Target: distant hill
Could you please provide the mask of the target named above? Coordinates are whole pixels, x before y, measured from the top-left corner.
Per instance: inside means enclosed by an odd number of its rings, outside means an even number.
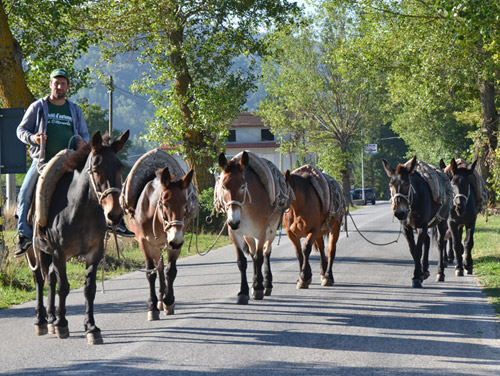
[[[148,98],[132,94],[129,88],[133,82],[139,80],[143,72],[147,70],[146,67],[138,63],[135,55],[129,54],[121,57],[118,61],[107,67],[101,67],[101,71],[106,79],[112,75],[115,88],[113,95],[113,127],[123,131],[130,128],[132,136],[147,133],[147,123],[154,119],[155,108],[148,102]],[[104,82],[100,82],[95,75],[94,82],[89,88],[81,89],[72,99],[77,100],[81,98],[85,98],[92,103],[98,103],[102,108],[107,110],[109,106],[109,98],[108,89]],[[265,94],[264,88],[261,84],[257,83],[259,89],[254,93],[249,93],[246,106],[248,111],[256,111],[259,101],[264,98]],[[94,48],[85,56],[75,64],[76,68],[94,66],[98,63],[98,49]],[[247,62],[243,56],[235,61],[235,67],[247,67]]]

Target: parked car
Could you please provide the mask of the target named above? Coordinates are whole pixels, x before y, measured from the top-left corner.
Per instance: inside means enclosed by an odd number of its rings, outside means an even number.
[[[366,188],[364,189],[365,195],[365,199],[364,203],[366,206],[369,202],[370,203],[374,206],[376,201],[376,197],[375,193],[372,188]],[[362,200],[362,190],[363,189],[359,188],[352,191],[352,200]]]

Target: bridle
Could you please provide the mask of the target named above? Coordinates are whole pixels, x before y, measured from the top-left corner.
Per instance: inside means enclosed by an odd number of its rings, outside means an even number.
[[[467,195],[462,194],[460,193],[454,194],[453,203],[453,205],[458,206],[459,202],[460,199],[463,198],[465,199],[465,203],[466,205],[468,201],[470,196],[470,184],[468,184],[468,190]]]
[[[121,189],[116,187],[107,188],[107,189],[102,192],[101,192],[97,189],[97,185],[95,181],[95,179],[93,175],[94,169],[93,171],[92,167],[88,167],[86,171],[87,171],[90,176],[91,183],[98,200],[98,202],[101,206],[105,197],[113,193],[121,193]],[[90,166],[92,166],[92,163],[90,163]]]
[[[222,200],[224,204],[224,210],[227,212],[229,206],[234,205],[236,205],[242,207],[246,200],[247,195],[248,197],[248,202],[250,206],[252,202],[252,201],[250,193],[248,189],[248,186],[246,182],[243,184],[244,194],[243,199],[241,202],[236,200],[234,200],[227,202],[224,199],[224,195],[222,196]]]
[[[184,226],[185,221],[183,220],[179,220],[169,221],[166,215],[163,215],[163,211],[162,208],[167,208],[167,205],[162,202],[161,199],[161,194],[159,198],[160,199],[158,199],[153,218],[153,225],[152,227],[154,238],[158,240],[158,236],[156,235],[154,223],[155,223],[157,217],[157,213],[159,212],[161,213],[160,217],[163,228],[164,233],[166,234],[168,230],[172,227],[177,226]]]
[[[394,211],[394,207],[397,198],[401,198],[405,200],[408,204],[408,207],[411,207],[413,200],[413,196],[415,192],[415,190],[413,186],[410,181],[410,187],[407,195],[401,194],[403,193],[398,192],[394,195],[391,195],[391,201],[393,209]]]

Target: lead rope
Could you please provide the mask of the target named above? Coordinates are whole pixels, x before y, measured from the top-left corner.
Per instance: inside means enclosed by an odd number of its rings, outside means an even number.
[[[358,228],[351,214],[349,213],[348,212],[349,217],[350,217],[353,224],[358,233],[362,236],[361,237],[369,243],[373,245],[380,246],[384,246],[389,245],[395,243],[397,243],[401,235],[402,231],[402,225],[400,222],[400,228],[398,236],[396,240],[385,243],[376,243],[372,241],[371,241],[364,236]]]

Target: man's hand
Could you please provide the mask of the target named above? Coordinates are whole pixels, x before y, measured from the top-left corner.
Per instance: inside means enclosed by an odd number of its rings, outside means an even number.
[[[35,134],[34,138],[34,142],[38,144],[38,145],[45,144],[46,142],[47,135],[41,132],[39,132]]]

